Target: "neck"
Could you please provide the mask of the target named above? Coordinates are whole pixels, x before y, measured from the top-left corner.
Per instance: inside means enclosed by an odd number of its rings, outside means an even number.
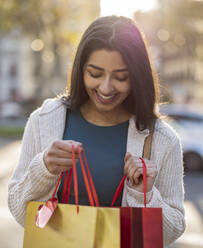
[[[119,124],[126,121],[130,119],[131,114],[121,105],[118,107],[110,111],[100,111],[95,107],[88,103],[86,103],[80,107],[80,110],[83,116],[87,121],[96,125],[105,126],[110,126]]]

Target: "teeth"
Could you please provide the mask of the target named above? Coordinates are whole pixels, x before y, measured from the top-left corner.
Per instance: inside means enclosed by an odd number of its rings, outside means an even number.
[[[109,96],[105,96],[101,94],[98,92],[97,93],[98,95],[104,99],[108,100],[109,99],[113,98],[115,95],[116,94]]]

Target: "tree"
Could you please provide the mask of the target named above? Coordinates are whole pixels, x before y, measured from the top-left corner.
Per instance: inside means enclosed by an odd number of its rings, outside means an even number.
[[[38,84],[38,96],[40,95],[44,82],[56,77],[64,80],[64,76],[62,68],[62,64],[61,55],[65,52],[61,49],[69,47],[70,50],[75,47],[81,34],[81,29],[75,26],[80,26],[80,22],[84,22],[78,14],[79,4],[76,5],[74,1],[60,0],[39,1],[33,0],[25,1],[27,0],[0,0],[0,34],[2,35],[11,30],[16,28],[20,28],[23,34],[33,40],[37,39],[42,41],[45,47],[34,52],[33,51],[35,61],[34,76]],[[48,74],[46,69],[44,71],[45,64],[42,58],[43,53],[47,50],[52,52],[53,64]],[[99,13],[98,8],[88,16],[89,19],[93,19],[97,17]],[[87,8],[86,17],[90,11]],[[73,20],[76,25],[72,26]],[[77,12],[77,16],[73,14]]]

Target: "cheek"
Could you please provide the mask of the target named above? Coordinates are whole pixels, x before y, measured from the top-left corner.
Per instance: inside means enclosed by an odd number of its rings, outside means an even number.
[[[96,80],[91,78],[87,75],[84,75],[84,84],[87,91],[93,89],[94,89],[97,84]]]
[[[120,85],[120,86],[117,90],[121,93],[127,95],[131,92],[130,91],[131,87],[130,88],[130,83],[126,83],[125,85]]]

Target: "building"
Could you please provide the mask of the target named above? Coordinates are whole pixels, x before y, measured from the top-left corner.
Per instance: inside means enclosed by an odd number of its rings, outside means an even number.
[[[20,30],[14,30],[5,36],[0,38],[0,117],[7,117],[16,116],[21,113],[19,104],[24,100],[31,98],[35,89],[31,68],[32,68],[32,62],[30,50],[29,45],[29,41],[22,37]]]
[[[186,1],[181,0],[175,1],[160,1],[160,8],[146,13],[139,12],[135,13],[135,19],[144,31],[149,42],[152,54],[152,58],[155,64],[160,80],[162,92],[164,96],[164,100],[179,102],[194,102],[203,103],[203,75],[202,71],[203,65],[203,48],[202,44],[203,36],[203,21],[199,10],[203,10],[203,2],[198,1]]]

